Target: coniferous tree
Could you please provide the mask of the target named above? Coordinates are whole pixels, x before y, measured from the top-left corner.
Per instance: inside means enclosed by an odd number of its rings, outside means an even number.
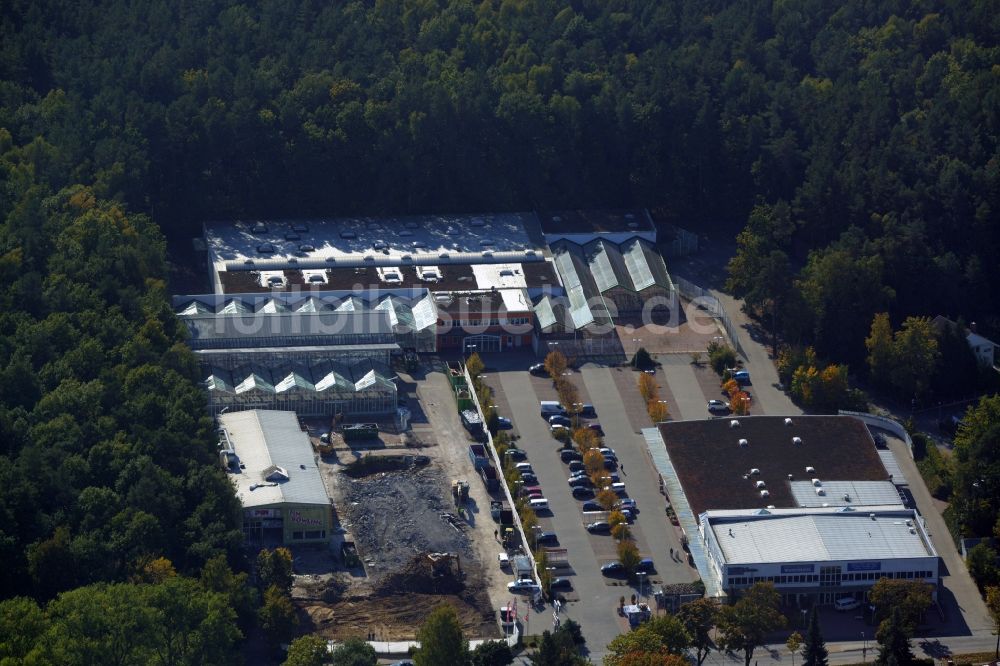
[[[827,662],[828,652],[819,625],[817,609],[813,607],[802,649],[803,661],[802,666],[827,666]]]
[[[909,638],[906,633],[902,614],[897,606],[892,612],[889,618],[883,622],[877,633],[877,638],[879,645],[879,653],[875,660],[876,666],[907,666],[912,663],[913,659]]]

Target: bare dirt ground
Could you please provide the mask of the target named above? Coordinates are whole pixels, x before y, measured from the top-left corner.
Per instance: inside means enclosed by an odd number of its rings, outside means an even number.
[[[418,380],[401,373],[401,379],[414,389],[407,398],[415,418],[412,431],[401,436],[381,432],[378,441],[346,443],[334,435],[334,451],[321,459],[321,470],[340,523],[330,548],[295,550],[296,583],[293,592],[300,615],[300,629],[333,639],[374,634],[377,640],[412,640],[430,609],[443,602],[455,607],[467,638],[491,638],[500,636],[494,609],[506,600],[506,577],[495,564],[499,546],[492,537],[495,526],[489,516],[489,497],[467,454],[468,437],[462,427],[446,377],[434,371]],[[452,480],[462,479],[469,483],[469,499],[458,512],[451,493]],[[353,542],[363,565],[348,570],[340,551],[341,542]],[[442,559],[432,563],[429,553],[453,553],[458,560]]]

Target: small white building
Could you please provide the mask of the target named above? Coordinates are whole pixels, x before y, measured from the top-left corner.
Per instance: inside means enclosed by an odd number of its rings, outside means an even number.
[[[730,597],[758,582],[773,582],[784,603],[799,604],[805,597],[823,605],[847,597],[861,598],[880,578],[915,580],[929,583],[935,596],[939,581],[938,556],[916,512],[898,507],[841,507],[729,510],[709,510],[699,515],[699,529],[711,572],[720,588]]]
[[[301,429],[296,413],[285,411],[252,410],[223,414],[218,417],[219,431],[220,461],[233,485],[235,492],[243,507],[243,531],[248,543],[258,546],[270,546],[294,543],[323,542],[329,539],[332,528],[332,509],[309,438]]]
[[[967,342],[976,357],[979,364],[988,367],[994,367],[997,363],[997,358],[996,350],[999,345],[988,339],[980,335],[976,331],[976,324],[972,323],[969,328],[963,330]],[[946,326],[958,327],[957,323],[945,317],[938,315],[932,320],[932,324],[937,330],[941,330]]]

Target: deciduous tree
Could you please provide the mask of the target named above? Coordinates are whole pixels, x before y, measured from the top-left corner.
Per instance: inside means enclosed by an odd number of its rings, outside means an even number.
[[[718,626],[722,646],[730,650],[743,652],[745,666],[749,666],[756,648],[764,643],[768,634],[784,626],[786,620],[779,610],[780,596],[771,583],[755,583],[733,606],[725,606],[720,609]]]
[[[691,645],[695,650],[696,661],[698,666],[702,665],[714,645],[710,632],[715,625],[719,610],[718,602],[710,598],[702,598],[683,604],[678,610],[677,617],[683,623],[686,630],[691,639]]]
[[[446,604],[441,604],[432,610],[417,632],[417,639],[421,646],[414,656],[415,666],[435,666],[439,664],[454,664],[461,666],[469,662],[468,642],[464,636],[454,608]]]

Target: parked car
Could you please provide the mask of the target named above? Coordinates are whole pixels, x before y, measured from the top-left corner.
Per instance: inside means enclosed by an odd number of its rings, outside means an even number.
[[[562,462],[571,463],[575,461],[582,461],[582,455],[578,452],[572,449],[564,449],[560,451],[560,455]]]
[[[529,367],[528,371],[530,375],[542,377],[547,377],[549,374],[545,367],[543,363],[539,363],[533,365]]]
[[[584,487],[589,488],[593,485],[589,478],[585,476],[581,476],[577,477],[571,477],[568,481],[568,485],[571,487]]]
[[[612,561],[601,566],[601,571],[603,575],[608,576],[624,573],[625,569],[624,565],[618,561]]]
[[[544,494],[542,490],[536,487],[530,490],[524,492],[523,494],[530,499],[544,498]]]
[[[709,412],[718,413],[723,413],[728,412],[730,408],[729,404],[721,400],[712,399],[708,401],[707,408]]]
[[[528,505],[532,510],[537,511],[549,510],[548,500],[544,498],[535,498],[529,499]]]
[[[532,579],[524,579],[522,580],[513,581],[507,584],[508,591],[512,593],[533,593],[539,591],[539,586]]]
[[[533,470],[531,464],[527,462],[520,462],[515,464],[515,468],[520,472],[525,473],[523,472],[533,473]]]
[[[497,416],[497,428],[500,430],[509,430],[513,428],[513,423],[509,418],[501,416]]]
[[[746,370],[738,370],[732,373],[732,378],[739,384],[751,384],[750,373]]]
[[[615,506],[620,509],[628,509],[634,512],[634,513],[638,513],[638,509],[636,500],[629,498],[621,499],[617,502]]]
[[[579,412],[579,415],[588,418],[596,418],[597,414],[596,410],[592,404],[583,404]]]
[[[523,450],[515,448],[510,448],[504,453],[507,457],[514,461],[525,461],[527,458],[527,454]]]
[[[556,424],[550,426],[550,431],[551,433],[555,433],[559,431],[560,430],[567,431],[567,433],[569,429],[568,427],[563,425]]]
[[[537,544],[558,544],[558,538],[556,533],[551,531],[543,531],[537,533],[535,539]]]
[[[550,589],[567,589],[572,588],[572,584],[569,578],[558,577],[551,580],[550,585]]]
[[[521,480],[525,483],[535,484],[538,483],[538,480],[534,473],[529,472],[521,473]]]
[[[578,486],[577,487],[573,487],[572,494],[574,498],[579,500],[584,499],[592,499],[595,495],[593,488]]]
[[[551,426],[558,425],[568,427],[572,426],[572,422],[569,417],[562,415],[557,414],[549,417],[548,422]]]
[[[651,558],[644,558],[636,565],[635,572],[648,575],[656,572],[655,564]]]
[[[617,456],[613,448],[607,447],[601,447],[598,449],[605,458],[613,458],[617,460]]]
[[[834,606],[837,611],[845,611],[854,610],[860,607],[861,604],[859,600],[853,597],[843,597],[845,598],[840,598],[835,601]]]
[[[604,507],[599,503],[595,501],[585,501],[581,508],[582,511],[587,512],[603,511]]]
[[[574,460],[569,462],[568,468],[571,473],[573,473],[581,471],[585,471],[586,467],[581,461]]]
[[[586,528],[590,533],[597,534],[605,534],[610,533],[611,527],[607,521],[596,521],[587,525]]]
[[[597,433],[598,434],[603,436],[604,432],[600,423],[595,422],[587,425],[587,428]]]
[[[617,459],[608,457],[604,457],[604,466],[606,470],[612,470],[617,469],[618,465]]]

